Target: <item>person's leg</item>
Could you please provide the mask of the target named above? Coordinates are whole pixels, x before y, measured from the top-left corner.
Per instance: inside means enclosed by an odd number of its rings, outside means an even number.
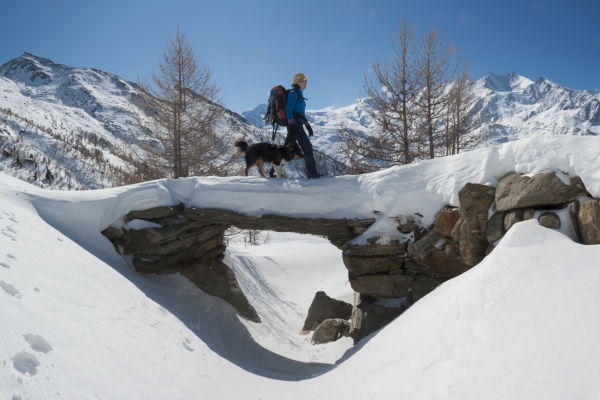
[[[317,175],[316,163],[314,158],[312,145],[307,135],[302,126],[298,128],[295,138],[298,143],[303,153],[307,171],[307,175]]]
[[[283,145],[286,146],[295,142],[296,141],[295,136],[290,134],[289,129],[285,140]],[[274,166],[271,166],[271,168],[269,172],[269,176],[271,177],[275,177],[278,175],[276,175]]]

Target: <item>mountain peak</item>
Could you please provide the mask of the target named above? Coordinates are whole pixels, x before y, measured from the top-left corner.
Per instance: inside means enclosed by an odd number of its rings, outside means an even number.
[[[493,73],[488,73],[483,79],[483,86],[494,91],[508,92],[511,91],[521,91],[533,83],[533,81],[514,72],[504,75],[500,75]]]
[[[51,60],[41,57],[32,54],[27,52],[24,52],[20,58],[24,58],[39,62],[40,63],[44,65],[54,65],[54,64]]]

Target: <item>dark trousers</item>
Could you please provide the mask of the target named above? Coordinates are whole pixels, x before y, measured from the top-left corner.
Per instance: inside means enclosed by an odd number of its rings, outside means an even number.
[[[309,138],[302,125],[297,128],[295,136],[288,131],[284,144],[284,146],[297,142],[303,152],[307,175],[316,175],[317,173],[316,164],[313,153],[313,148]],[[271,174],[274,174],[274,169],[272,166]]]

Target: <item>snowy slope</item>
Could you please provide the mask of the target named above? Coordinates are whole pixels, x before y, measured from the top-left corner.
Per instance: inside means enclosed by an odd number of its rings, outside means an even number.
[[[600,246],[577,245],[560,232],[539,227],[534,220],[515,225],[483,263],[436,289],[389,325],[352,348],[348,341],[313,347],[297,331],[317,289],[348,302],[351,296],[339,251],[318,237],[274,234],[270,243],[247,247],[240,244],[230,247],[225,261],[232,266],[243,290],[260,313],[263,325],[240,319],[229,304],[201,292],[179,275],[159,276],[136,274],[99,232],[131,210],[183,202],[187,205],[228,207],[254,215],[270,212],[301,216],[375,216],[377,221],[367,234],[379,231],[393,237],[391,217],[404,213],[422,212],[427,224],[444,204],[457,205],[457,192],[466,182],[495,184],[508,171],[533,173],[552,169],[581,177],[591,195],[600,198],[599,143],[594,137],[534,138],[370,174],[308,181],[301,179],[271,180],[239,177],[162,180],[118,188],[80,192],[45,191],[0,173],[0,321],[5,321],[0,332],[0,395],[5,398],[108,398],[112,399],[211,398],[219,399],[398,398],[504,399],[509,398],[596,398],[600,392],[600,347],[597,343],[600,285]]]
[[[121,149],[130,154],[131,150],[127,145],[132,136],[138,137],[142,135],[134,119],[135,114],[142,115],[132,101],[140,95],[137,85],[110,74],[92,68],[76,68],[54,63],[47,59],[24,53],[23,55],[0,66],[0,170],[38,186],[57,189],[91,189],[111,187],[126,181],[126,159],[122,159]],[[226,109],[224,115],[218,124],[217,133],[223,135],[232,141],[244,137],[253,142],[269,140],[270,132],[255,126],[239,115]],[[340,165],[318,152],[317,161],[322,170],[330,175],[343,173]],[[297,162],[286,168],[288,176],[300,176],[305,168]],[[46,176],[47,168],[51,171],[55,178],[52,186]]]

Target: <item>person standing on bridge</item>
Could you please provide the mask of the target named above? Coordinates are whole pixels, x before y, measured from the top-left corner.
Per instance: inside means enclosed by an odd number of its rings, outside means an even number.
[[[309,138],[313,136],[313,131],[305,115],[306,105],[306,100],[303,96],[303,92],[306,88],[308,80],[303,73],[298,73],[293,76],[292,89],[288,94],[286,110],[286,114],[288,121],[287,130],[288,132],[284,144],[284,146],[297,142],[303,152],[306,168],[306,175],[308,179],[316,179],[324,176],[317,171],[316,164],[313,153],[313,148]],[[270,171],[270,176],[275,178],[275,172],[273,166]],[[308,130],[308,134],[305,132],[304,127]]]

